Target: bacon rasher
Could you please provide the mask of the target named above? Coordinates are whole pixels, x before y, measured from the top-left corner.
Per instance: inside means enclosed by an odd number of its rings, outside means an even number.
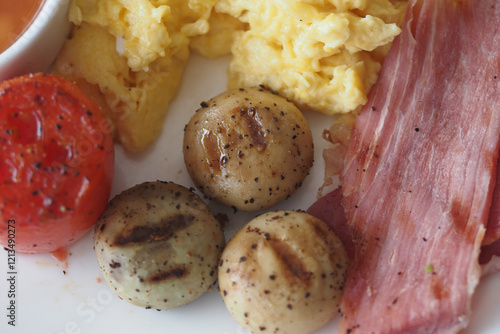
[[[478,258],[485,231],[496,181],[500,134],[500,1],[494,0],[410,0],[402,34],[394,41],[377,83],[372,89],[368,102],[357,118],[351,137],[341,176],[342,202],[354,243],[354,252],[342,300],[340,333],[456,333],[466,326],[470,310],[471,297],[481,274]]]

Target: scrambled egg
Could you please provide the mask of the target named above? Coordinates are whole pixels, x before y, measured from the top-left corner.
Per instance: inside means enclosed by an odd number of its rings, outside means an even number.
[[[248,24],[248,28],[238,32],[232,48],[233,55],[229,70],[229,88],[262,84],[267,86],[293,101],[302,108],[312,108],[328,114],[347,113],[366,103],[368,90],[376,80],[383,59],[388,49],[379,47],[387,46],[400,31],[398,24],[402,21],[406,3],[387,0],[305,0],[300,1],[274,0],[219,0],[214,7],[217,12],[228,14]]]
[[[162,119],[170,102],[175,96],[184,68],[189,56],[189,47],[190,37],[205,33],[209,30],[208,20],[215,0],[73,0],[70,6],[69,19],[75,24],[70,38],[66,43],[57,59],[55,73],[63,76],[75,82],[99,104],[114,126],[117,139],[129,150],[134,151],[144,149],[154,141],[161,130],[163,123]]]
[[[327,114],[346,113],[354,110],[366,102],[367,93],[377,77],[384,57],[393,38],[400,33],[399,25],[403,18],[406,2],[395,0],[72,0],[69,17],[75,25],[72,38],[68,40],[57,61],[56,73],[73,80],[96,100],[115,126],[117,138],[128,150],[141,150],[153,142],[161,129],[163,117],[171,100],[175,97],[183,70],[191,50],[209,57],[216,57],[229,53],[233,53],[229,68],[229,88],[260,85],[265,85],[296,103],[299,107],[314,109]]]

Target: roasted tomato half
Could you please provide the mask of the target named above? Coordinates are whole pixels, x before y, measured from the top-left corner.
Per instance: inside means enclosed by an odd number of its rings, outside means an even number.
[[[110,194],[114,169],[114,150],[110,124],[96,104],[75,85],[57,76],[42,74],[34,74],[7,80],[0,84],[0,244],[24,253],[51,252],[63,248],[80,238],[92,227],[106,207]]]

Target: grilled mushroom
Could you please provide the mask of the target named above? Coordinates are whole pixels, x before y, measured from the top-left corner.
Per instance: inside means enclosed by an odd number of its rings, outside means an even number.
[[[248,223],[230,240],[222,254],[219,270],[219,289],[226,306],[236,321],[243,327],[255,333],[260,333],[267,329],[266,333],[299,334],[309,333],[325,325],[337,313],[348,263],[348,258],[343,244],[333,231],[322,221],[302,211],[272,211],[259,216]]]
[[[255,211],[270,208],[292,195],[300,186],[312,167],[314,155],[313,139],[309,125],[300,110],[292,103],[270,91],[259,87],[230,90],[215,97],[207,102],[202,102],[202,106],[190,120],[185,129],[183,153],[188,172],[196,185],[205,195],[222,203],[242,211]]]
[[[123,192],[113,199],[96,225],[94,236],[94,248],[104,277],[108,284],[122,299],[139,306],[157,309],[169,309],[189,303],[202,295],[213,285],[217,278],[217,266],[225,241],[221,225],[198,195],[184,187],[174,183],[157,181],[142,183]]]

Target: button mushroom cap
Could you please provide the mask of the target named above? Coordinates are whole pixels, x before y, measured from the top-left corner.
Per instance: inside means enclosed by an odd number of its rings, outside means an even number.
[[[142,183],[127,190],[114,197],[95,227],[94,238],[94,248],[104,277],[108,284],[120,298],[136,305],[156,309],[170,309],[189,303],[204,294],[217,280],[217,267],[225,242],[222,226],[199,196],[186,188],[175,183],[158,181]]]
[[[230,240],[222,254],[219,270],[219,289],[226,306],[233,317],[242,327],[255,333],[267,332],[272,333],[304,334],[312,332],[323,326],[337,314],[349,259],[341,241],[324,222],[302,211],[272,211],[259,216],[248,223]]]
[[[187,169],[196,186],[208,197],[226,205],[242,211],[255,211],[269,208],[288,198],[299,188],[312,167],[314,156],[313,137],[307,121],[299,109],[292,103],[276,94],[261,87],[253,87],[230,90],[202,103],[202,107],[194,114],[185,128],[183,153]]]

